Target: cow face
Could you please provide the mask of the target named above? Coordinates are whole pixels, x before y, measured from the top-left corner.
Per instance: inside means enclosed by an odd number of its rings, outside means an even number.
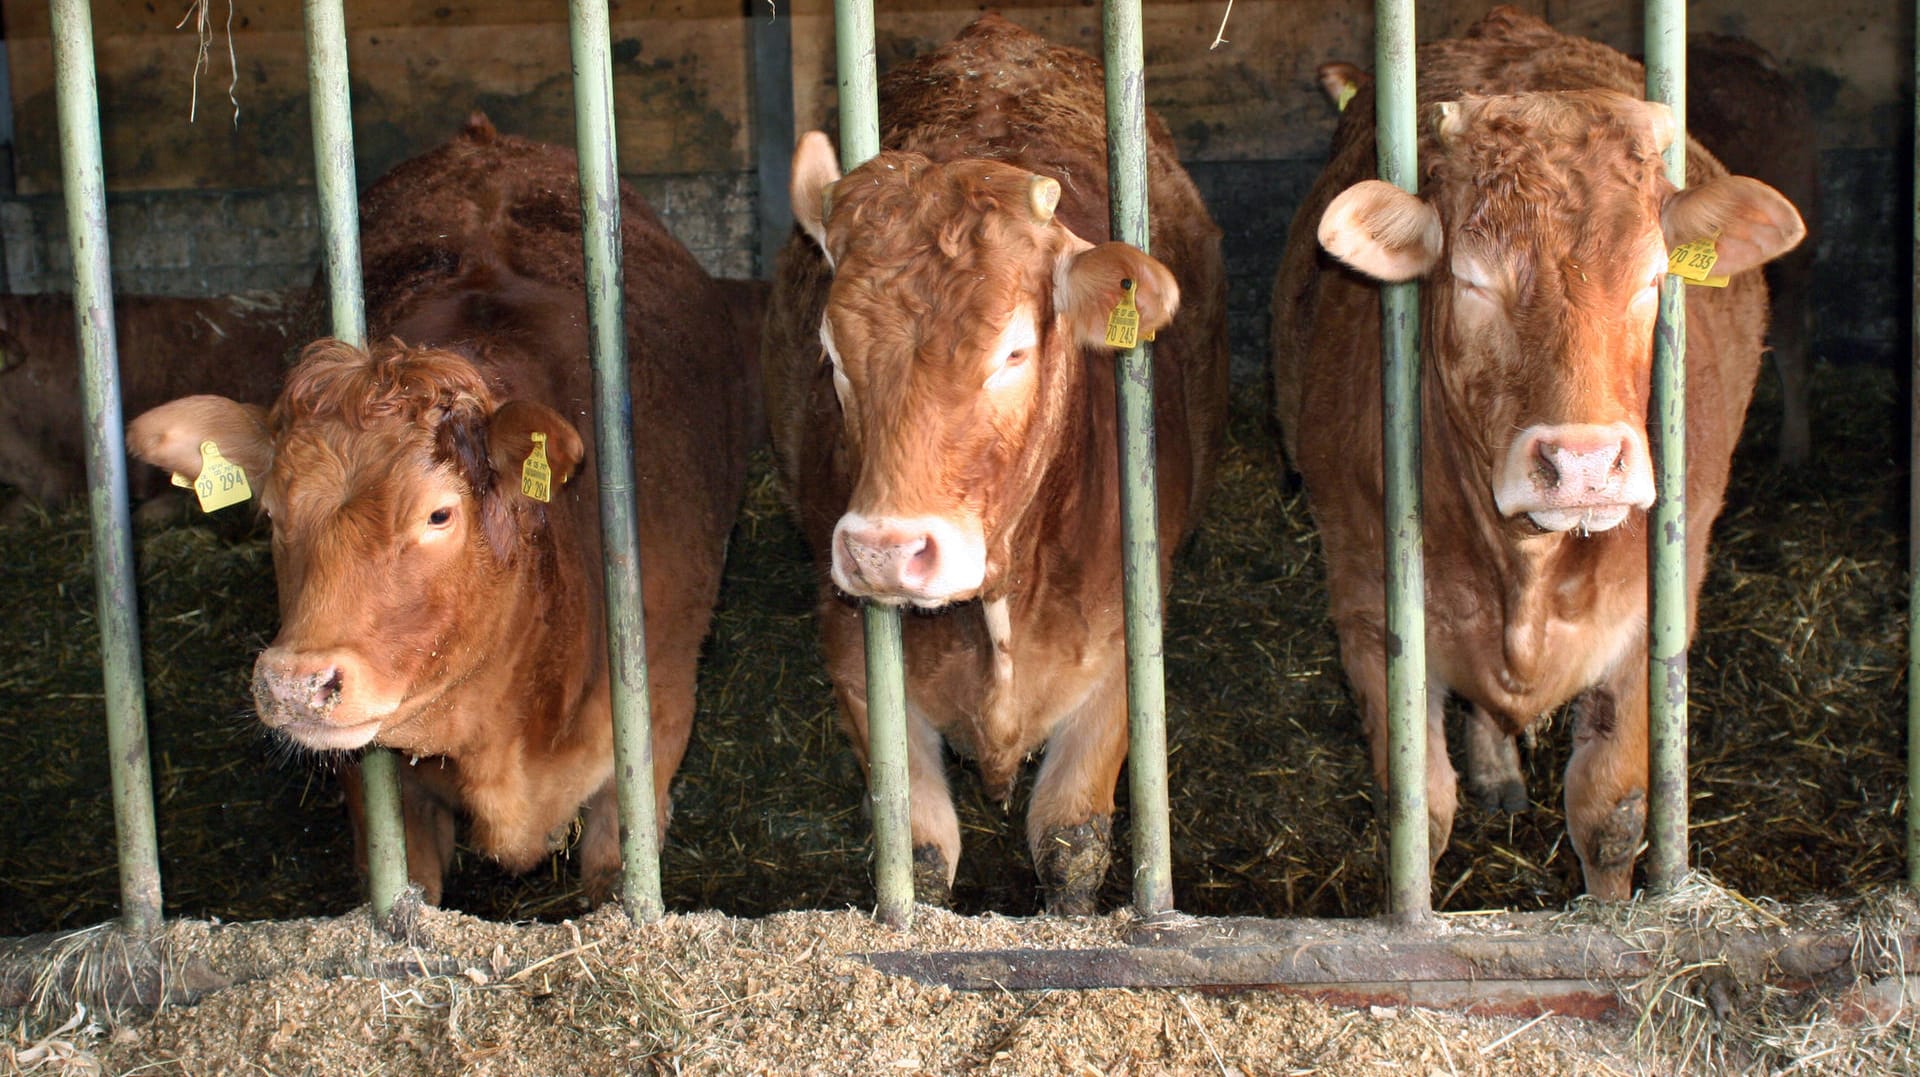
[[[1429,370],[1438,371],[1443,410],[1486,469],[1489,492],[1500,515],[1548,532],[1605,532],[1653,503],[1654,484],[1645,428],[1658,293],[1670,246],[1714,236],[1719,254],[1715,274],[1744,273],[1790,249],[1805,235],[1799,214],[1776,190],[1748,177],[1725,177],[1677,191],[1665,180],[1660,155],[1674,137],[1668,109],[1606,90],[1467,98],[1435,107],[1422,155],[1428,202],[1377,180],[1360,183],[1335,198],[1321,219],[1319,235],[1325,250],[1360,271],[1389,282],[1424,278],[1423,319]]]
[[[451,353],[386,345],[369,354],[333,340],[307,348],[271,414],[217,396],[186,397],[147,412],[130,424],[128,446],[141,459],[189,477],[200,469],[200,443],[211,438],[226,457],[242,467],[270,518],[282,623],[275,640],[256,662],[253,689],[261,721],[309,749],[355,749],[371,742],[423,754],[448,750],[431,720],[436,700],[482,668],[514,602],[510,582],[527,572],[524,540],[544,526],[544,511],[519,491],[519,474],[536,430],[543,433],[555,487],[578,467],[582,441],[570,424],[545,406],[514,400],[498,407],[467,359]]]
[[[1004,591],[1001,567],[1015,526],[1036,497],[1041,464],[1060,453],[1065,410],[1080,390],[1086,348],[1104,348],[1108,316],[1131,292],[1143,337],[1168,323],[1178,305],[1178,286],[1165,266],[1125,243],[1090,244],[1055,219],[1060,183],[1005,164],[978,160],[938,163],[913,153],[883,153],[841,179],[829,140],[816,131],[802,138],[794,161],[792,197],[797,220],[823,251],[834,272],[819,335],[840,411],[842,444],[853,484],[849,502],[833,533],[831,574],[835,585],[852,596],[929,608]]]

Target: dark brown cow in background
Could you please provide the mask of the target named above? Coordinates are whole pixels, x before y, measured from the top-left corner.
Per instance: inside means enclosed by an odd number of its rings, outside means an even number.
[[[1592,895],[1625,898],[1644,824],[1647,758],[1646,511],[1655,496],[1645,427],[1657,293],[1671,245],[1718,233],[1719,266],[1731,286],[1687,291],[1689,624],[1730,463],[1762,352],[1766,288],[1753,269],[1798,243],[1804,228],[1790,203],[1757,180],[1730,176],[1695,144],[1689,147],[1690,186],[1677,194],[1665,180],[1658,151],[1674,136],[1670,113],[1609,88],[1636,77],[1626,56],[1499,7],[1463,37],[1420,49],[1421,196],[1376,181],[1372,94],[1363,89],[1343,115],[1332,160],[1301,208],[1275,287],[1275,376],[1284,424],[1321,533],[1343,664],[1362,711],[1378,782],[1386,784],[1384,580],[1378,287],[1366,279],[1421,280],[1422,430],[1429,708],[1428,800],[1433,855],[1443,852],[1455,810],[1455,780],[1440,719],[1448,691],[1471,702],[1470,774],[1483,783],[1518,765],[1476,749],[1512,750],[1512,736],[1572,700],[1574,748],[1567,773],[1567,822]],[[1312,238],[1352,268],[1322,259]]]
[[[131,450],[169,471],[197,470],[199,440],[210,436],[247,471],[272,522],[282,628],[255,665],[254,693],[262,721],[300,745],[321,750],[387,745],[412,757],[402,773],[410,877],[436,902],[452,852],[456,810],[471,816],[474,846],[512,871],[526,870],[557,846],[584,805],[580,863],[588,900],[602,899],[617,878],[620,856],[615,798],[578,185],[572,151],[500,135],[479,117],[454,141],[394,169],[361,198],[371,354],[327,340],[308,347],[270,414],[218,397],[186,397],[134,420]],[[634,193],[622,188],[626,326],[636,430],[635,445],[657,800],[662,830],[693,714],[695,663],[719,584],[723,549],[743,486],[751,391],[726,298]],[[553,500],[546,505],[523,494],[520,480],[536,434],[544,434]]]
[[[262,406],[273,399],[307,308],[308,288],[281,292],[259,292],[212,298],[115,296],[114,306],[123,412],[129,416],[190,391],[211,391]],[[13,486],[27,498],[49,508],[84,492],[86,458],[80,384],[80,360],[72,296],[66,294],[0,295],[0,483]],[[169,490],[167,476],[138,467],[129,472],[129,489],[136,502]]]
[[[1752,176],[1776,188],[1796,206],[1809,230],[1801,245],[1764,266],[1770,309],[1768,335],[1771,356],[1781,386],[1782,414],[1777,449],[1778,462],[1787,467],[1803,467],[1811,457],[1812,439],[1808,382],[1813,358],[1813,263],[1817,251],[1820,177],[1818,138],[1806,93],[1776,58],[1753,42],[1739,37],[1701,32],[1688,36],[1687,132],[1733,174]],[[1342,110],[1362,86],[1370,86],[1372,77],[1350,62],[1328,62],[1316,68],[1317,81],[1330,102]],[[1613,88],[1641,97],[1645,76],[1636,64]],[[1574,88],[1543,84],[1539,89]]]
[[[938,51],[895,68],[880,84],[883,153],[841,179],[830,143],[818,133],[803,137],[794,163],[793,206],[803,230],[784,252],[772,301],[765,361],[773,445],[820,569],[820,614],[830,676],[855,750],[866,758],[866,683],[860,619],[848,595],[920,610],[904,619],[915,879],[921,900],[943,900],[958,862],[960,836],[942,761],[942,737],[976,762],[991,795],[1005,799],[1026,756],[1046,748],[1026,820],[1029,844],[1050,912],[1090,913],[1106,869],[1114,787],[1127,748],[1114,369],[1104,325],[1131,282],[1143,332],[1161,328],[1154,351],[1162,571],[1192,522],[1208,483],[1225,417],[1227,362],[1220,235],[1175,156],[1162,124],[1149,116],[1153,257],[1109,241],[1102,75],[1098,62],[989,14]]]

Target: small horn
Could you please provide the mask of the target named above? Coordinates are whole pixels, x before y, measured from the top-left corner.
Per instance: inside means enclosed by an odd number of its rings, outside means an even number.
[[[1674,117],[1670,106],[1662,102],[1648,101],[1643,103],[1647,112],[1656,152],[1665,153],[1675,140],[1676,133]]]
[[[1439,104],[1436,109],[1434,119],[1434,132],[1443,145],[1449,144],[1465,130],[1465,120],[1461,113],[1461,107],[1459,101],[1447,101]]]
[[[1030,208],[1036,222],[1044,224],[1052,220],[1061,196],[1061,187],[1057,180],[1043,176],[1033,176],[1030,182],[1029,191]]]

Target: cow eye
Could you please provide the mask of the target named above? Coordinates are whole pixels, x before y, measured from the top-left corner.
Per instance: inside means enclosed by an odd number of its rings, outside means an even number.
[[[433,511],[428,518],[429,525],[436,527],[444,527],[451,522],[454,510],[450,507],[442,507]]]
[[[1012,367],[1026,362],[1030,354],[1028,349],[1022,348],[1013,351],[1009,353],[1005,361],[1005,366]]]

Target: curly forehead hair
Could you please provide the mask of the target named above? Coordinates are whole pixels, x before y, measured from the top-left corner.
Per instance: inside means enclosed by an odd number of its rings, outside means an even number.
[[[445,350],[409,347],[396,339],[375,343],[369,352],[332,338],[314,342],[304,349],[269,417],[276,433],[304,420],[340,421],[355,429],[393,422],[429,426],[449,414],[490,413],[495,403],[491,393],[471,361]]]
[[[1457,135],[1441,141],[1429,128],[1423,138],[1427,155],[1427,179],[1475,194],[1472,215],[1461,227],[1497,241],[1515,234],[1532,234],[1545,225],[1589,221],[1608,191],[1635,190],[1652,206],[1660,162],[1648,121],[1630,98],[1618,93],[1570,92],[1462,99],[1461,106],[1472,118]]]

